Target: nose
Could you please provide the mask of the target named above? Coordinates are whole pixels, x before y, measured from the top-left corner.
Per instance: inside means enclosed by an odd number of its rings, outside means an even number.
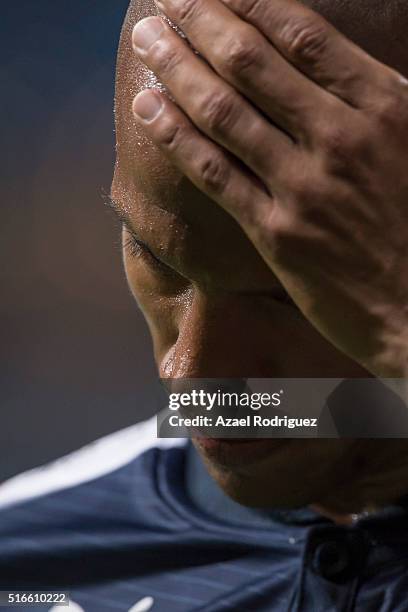
[[[247,377],[257,364],[257,354],[253,320],[244,299],[234,296],[208,296],[197,290],[192,295],[178,322],[178,338],[174,344],[161,359],[160,370],[162,378],[238,378]]]

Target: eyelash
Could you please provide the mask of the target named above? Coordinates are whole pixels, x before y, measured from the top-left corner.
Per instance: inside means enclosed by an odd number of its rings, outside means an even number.
[[[140,257],[148,259],[150,264],[162,272],[167,274],[171,274],[172,270],[165,264],[154,255],[150,250],[143,242],[139,241],[137,237],[126,227],[126,231],[127,235],[123,245],[125,249],[131,258],[135,258]]]
[[[142,250],[146,251],[146,249],[143,249],[143,245],[137,240],[135,236],[126,229],[126,237],[123,244],[124,248],[131,257],[136,257],[141,254]]]

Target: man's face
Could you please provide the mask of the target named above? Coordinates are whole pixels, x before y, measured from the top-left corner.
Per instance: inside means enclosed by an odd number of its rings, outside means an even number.
[[[131,48],[131,29],[140,18],[158,13],[150,0],[141,7],[131,5],[123,31],[118,63],[116,112],[117,120],[117,162],[111,196],[134,231],[123,229],[124,259],[129,285],[146,318],[152,335],[156,360],[161,377],[215,378],[366,377],[368,373],[323,339],[289,300],[275,277],[235,221],[219,207],[203,195],[171,165],[145,135],[131,114],[131,102],[137,92],[156,82],[153,76],[136,58]],[[354,440],[299,440],[271,441],[270,456],[238,468],[215,461],[198,445],[211,472],[227,493],[242,503],[259,506],[297,506],[317,501],[322,493],[353,469],[353,450],[359,443]],[[323,14],[342,30],[372,53],[399,68],[398,58],[386,57],[386,36],[379,38],[377,23],[360,30],[367,21],[365,10],[373,5],[371,0],[359,3],[316,0],[305,3]]]

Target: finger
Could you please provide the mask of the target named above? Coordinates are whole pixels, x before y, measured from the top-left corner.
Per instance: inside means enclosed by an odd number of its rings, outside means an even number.
[[[178,104],[201,130],[235,155],[256,174],[271,185],[273,180],[278,181],[279,169],[293,148],[293,144],[288,136],[269,123],[255,108],[229,85],[213,72],[209,66],[193,52],[189,46],[159,17],[150,17],[138,23],[133,32],[133,46],[139,56],[169,90]],[[149,47],[142,47],[146,33],[154,30],[157,38]]]
[[[256,28],[244,22],[218,0],[156,0],[157,4],[169,18],[179,25],[193,46],[211,65],[219,74],[255,104],[258,108],[297,140],[301,140],[307,137],[315,122],[316,112],[322,113],[332,111],[332,105],[342,103],[309,79],[296,68],[286,61],[282,56]]]
[[[133,103],[133,111],[136,117],[143,125],[149,137],[163,152],[190,180],[197,188],[228,211],[244,228],[258,227],[259,216],[272,211],[274,200],[270,197],[259,179],[240,165],[228,152],[199,132],[184,113],[164,94],[152,89],[147,89],[138,94]]]
[[[296,0],[221,0],[224,4],[244,20],[259,29],[289,62],[321,86],[355,107],[360,108],[372,106],[373,94],[378,95],[382,88],[388,90],[400,77],[396,72],[376,60],[340,33],[322,17]]]

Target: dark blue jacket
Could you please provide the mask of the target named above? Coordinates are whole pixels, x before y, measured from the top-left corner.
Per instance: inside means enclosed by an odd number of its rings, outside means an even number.
[[[389,507],[373,515],[362,518],[350,527],[337,526],[309,509],[266,512],[246,509],[229,500],[208,476],[193,448],[187,440],[157,440],[155,418],[99,441],[49,465],[14,479],[0,488],[0,591],[70,591],[72,608],[46,606],[1,608],[5,610],[70,610],[90,612],[138,611],[167,612],[335,612],[406,612],[408,608],[408,512],[403,504]]]

